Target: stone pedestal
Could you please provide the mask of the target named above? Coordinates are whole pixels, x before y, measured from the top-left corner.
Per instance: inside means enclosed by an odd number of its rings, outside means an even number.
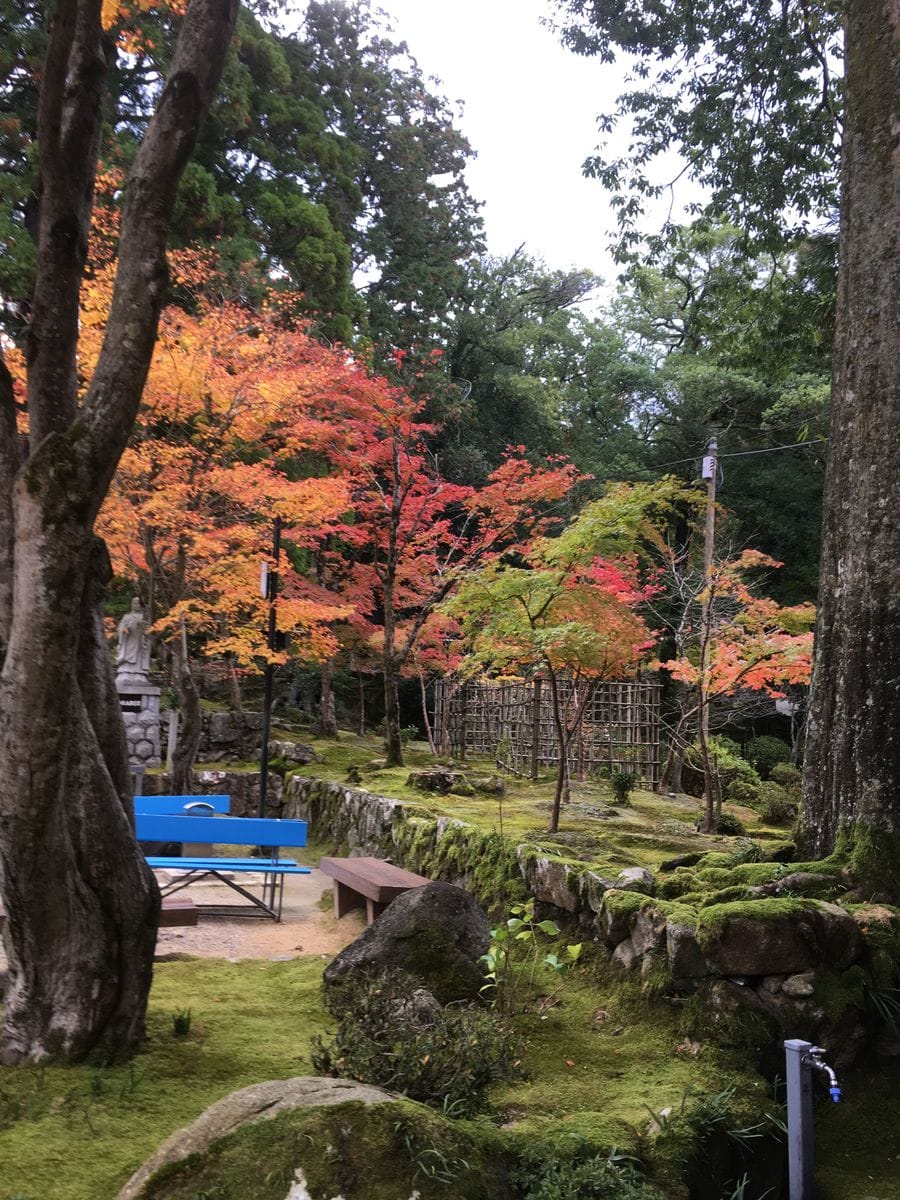
[[[161,689],[150,684],[144,675],[120,672],[115,679],[128,742],[129,759],[134,765],[161,766],[160,727],[160,699]]]

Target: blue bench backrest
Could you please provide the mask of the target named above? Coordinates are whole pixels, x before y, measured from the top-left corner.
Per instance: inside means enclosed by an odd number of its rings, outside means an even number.
[[[136,813],[149,814],[190,815],[202,816],[206,813],[228,814],[230,810],[230,795],[171,795],[151,796],[139,795],[134,797],[134,808]]]
[[[306,845],[307,824],[303,821],[265,818],[218,817],[141,813],[136,814],[136,834],[139,841],[222,844],[229,845],[256,845],[286,847],[301,847]]]

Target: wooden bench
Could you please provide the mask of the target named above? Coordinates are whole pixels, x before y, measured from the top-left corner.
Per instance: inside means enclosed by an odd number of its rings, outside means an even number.
[[[163,897],[158,928],[197,926],[199,911],[194,901],[186,897]],[[0,933],[3,929],[6,921],[5,912],[0,905]]]
[[[319,869],[325,874],[333,878],[334,904],[335,915],[339,918],[354,909],[365,907],[368,925],[372,923],[395,897],[407,891],[431,882],[426,878],[374,857],[333,858],[326,857],[321,859]]]
[[[213,878],[229,887],[250,903],[241,905],[204,904],[199,907],[202,912],[217,912],[232,915],[264,915],[280,921],[285,877],[290,874],[308,874],[311,868],[299,866],[294,859],[280,857],[280,847],[301,847],[306,845],[306,822],[295,820],[162,814],[136,812],[136,837],[143,842],[268,847],[269,854],[239,858],[210,855],[159,856],[150,855],[145,859],[153,869],[179,873],[162,886],[163,896],[169,896],[204,878]],[[250,890],[253,885],[249,880],[244,887],[234,879],[235,875],[262,876],[261,891],[257,893]]]

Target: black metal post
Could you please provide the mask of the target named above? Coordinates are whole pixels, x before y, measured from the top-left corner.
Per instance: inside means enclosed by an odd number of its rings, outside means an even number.
[[[266,664],[264,676],[264,695],[258,815],[263,818],[266,814],[270,723],[274,674],[274,665],[270,659]],[[268,634],[267,641],[268,649],[272,652],[276,651],[277,633],[277,616],[278,568],[280,558],[281,518],[276,516],[274,520],[273,537],[273,554],[274,569],[268,573],[266,590],[269,603]]]

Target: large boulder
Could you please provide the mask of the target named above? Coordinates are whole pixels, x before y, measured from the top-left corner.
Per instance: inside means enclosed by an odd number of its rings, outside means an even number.
[[[458,1200],[509,1200],[508,1176],[509,1157],[499,1131],[456,1123],[422,1106],[350,1080],[296,1078],[253,1085],[224,1098],[171,1138],[134,1174],[116,1200],[181,1200],[185,1197],[215,1197],[219,1200],[304,1200],[324,1197],[347,1200],[443,1200],[449,1193],[443,1180],[422,1169],[423,1157],[438,1155],[453,1172],[452,1194]]]
[[[381,1089],[350,1080],[310,1077],[295,1077],[251,1085],[228,1095],[205,1110],[194,1122],[171,1135],[159,1148],[131,1177],[119,1193],[116,1200],[135,1200],[146,1195],[145,1185],[162,1169],[202,1154],[215,1142],[247,1125],[274,1118],[289,1111],[357,1101],[367,1104],[390,1102],[396,1097]]]
[[[857,925],[848,913],[836,905],[808,900],[772,899],[713,905],[703,910],[698,928],[698,941],[707,961],[714,972],[727,976],[790,975],[806,972],[822,965],[842,971],[856,961],[861,951],[861,937]]]
[[[490,940],[488,920],[484,912],[467,892],[448,883],[434,882],[407,892],[392,901],[378,919],[336,957],[323,973],[326,986],[337,984],[351,973],[362,972],[374,974],[390,970],[401,970],[417,978],[442,1004],[477,998],[485,980],[479,959],[487,950]]]

